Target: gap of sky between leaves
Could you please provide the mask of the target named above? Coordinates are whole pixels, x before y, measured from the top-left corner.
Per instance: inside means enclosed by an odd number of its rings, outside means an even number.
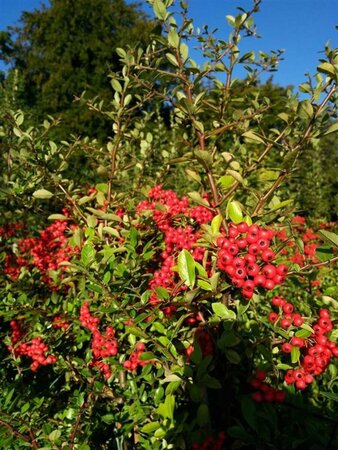
[[[297,86],[306,80],[306,73],[314,74],[319,59],[324,56],[322,52],[327,41],[330,41],[331,47],[337,47],[338,43],[336,25],[338,21],[338,0],[263,0],[259,13],[255,15],[255,21],[260,38],[251,37],[243,39],[239,45],[242,54],[252,50],[258,53],[258,49],[268,53],[272,50],[285,49],[284,58],[279,67],[278,71],[267,75],[263,80],[273,74],[273,82],[283,86],[293,85]],[[225,16],[240,14],[236,7],[240,6],[246,10],[252,6],[252,0],[185,0],[189,7],[189,16],[193,19],[195,27],[202,29],[207,24],[210,32],[217,28],[216,37],[226,40],[231,30],[227,23]],[[0,30],[4,30],[8,25],[17,25],[23,10],[32,11],[40,7],[42,3],[49,4],[48,0],[0,0]],[[203,59],[200,52],[192,49],[190,56],[199,64],[203,64]],[[144,0],[139,2],[142,8],[152,17],[152,9]],[[245,75],[245,70],[236,70],[235,75],[242,79]],[[0,62],[0,69],[5,67]]]

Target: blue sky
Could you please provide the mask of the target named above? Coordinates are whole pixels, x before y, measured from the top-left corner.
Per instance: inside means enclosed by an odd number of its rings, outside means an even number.
[[[305,72],[314,73],[325,44],[329,39],[332,47],[338,47],[338,33],[334,26],[338,23],[338,0],[263,0],[261,7],[261,12],[256,15],[256,23],[261,39],[250,38],[242,41],[241,48],[244,52],[250,50],[262,50],[267,52],[276,49],[285,49],[284,60],[281,64],[278,72],[274,74],[274,81],[281,85],[297,85],[305,81]],[[251,6],[251,0],[188,0],[190,15],[194,20],[195,25],[201,27],[207,23],[210,30],[218,28],[218,37],[226,38],[230,31],[225,18],[226,14],[237,15],[236,7],[241,6],[245,9]],[[0,0],[0,30],[4,29],[9,25],[13,25],[17,23],[23,10],[31,11],[44,2],[40,0]],[[196,53],[192,53],[195,60],[201,62]],[[144,0],[139,2],[145,5],[145,9],[149,11]]]

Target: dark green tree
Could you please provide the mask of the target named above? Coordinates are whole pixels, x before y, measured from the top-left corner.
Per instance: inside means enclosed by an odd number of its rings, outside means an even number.
[[[151,30],[152,26],[137,4],[128,4],[123,0],[50,0],[50,6],[42,5],[41,9],[22,13],[20,27],[10,27],[0,33],[0,59],[10,65],[9,75],[13,69],[19,69],[24,88],[21,92],[21,100],[27,109],[33,112],[37,120],[42,119],[47,114],[59,116],[63,119],[63,130],[81,133],[85,130],[87,135],[98,136],[105,134],[106,124],[73,100],[85,91],[88,98],[98,95],[101,99],[108,100],[113,96],[109,85],[108,72],[119,69],[119,61],[115,51],[116,47],[135,46],[146,42]]]

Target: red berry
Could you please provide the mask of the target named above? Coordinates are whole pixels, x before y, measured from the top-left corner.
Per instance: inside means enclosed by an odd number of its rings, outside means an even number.
[[[302,390],[306,388],[306,386],[307,386],[305,381],[303,380],[297,380],[295,384],[297,389],[298,389]]]
[[[272,304],[275,306],[282,306],[285,302],[286,301],[282,298],[278,296],[274,296],[272,300]]]
[[[248,226],[246,222],[242,222],[237,225],[237,228],[240,233],[244,233],[248,230]]]
[[[276,270],[277,274],[282,276],[286,276],[288,272],[288,267],[285,265],[283,264],[281,264],[277,266]]]
[[[303,320],[301,316],[298,314],[294,314],[292,318],[293,322],[294,325],[298,327],[302,325],[303,324]]]
[[[262,270],[262,273],[266,278],[271,279],[276,275],[276,269],[273,265],[267,264],[269,265],[265,265]]]
[[[263,370],[259,369],[258,371],[257,369],[255,376],[258,380],[263,381],[265,380],[266,376],[266,372]]]
[[[268,318],[271,323],[275,323],[278,319],[278,314],[274,313],[276,312],[271,312],[270,314],[269,312]]]
[[[280,321],[280,325],[282,329],[283,328],[285,329],[290,327],[291,325],[291,321],[287,319],[283,319]]]
[[[251,396],[251,397],[255,402],[260,403],[263,401],[263,395],[262,393],[257,391],[257,392],[252,393]]]
[[[292,345],[300,348],[304,346],[304,340],[302,338],[298,337],[294,337],[291,339],[291,343]]]
[[[275,258],[275,254],[272,250],[268,249],[267,249],[263,251],[261,255],[261,259],[265,262],[270,262],[274,260]]]
[[[319,312],[319,317],[325,319],[330,319],[330,314],[328,310],[326,309],[320,309]]]
[[[286,396],[286,392],[281,390],[275,392],[275,401],[279,403],[283,403],[285,400]]]
[[[292,345],[289,343],[284,343],[281,348],[284,353],[291,353],[292,349]]]
[[[266,279],[263,286],[265,289],[272,290],[275,286],[275,282],[271,279]]]
[[[266,278],[262,275],[256,275],[254,278],[254,282],[256,286],[263,286],[266,280]]]
[[[285,303],[282,307],[283,311],[287,314],[291,314],[293,312],[294,308],[292,304],[290,303]]]

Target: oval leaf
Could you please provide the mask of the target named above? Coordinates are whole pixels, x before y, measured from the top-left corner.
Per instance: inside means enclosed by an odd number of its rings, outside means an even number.
[[[183,249],[179,255],[178,258],[178,272],[180,277],[189,288],[193,287],[195,283],[195,262],[192,256],[187,250]]]

